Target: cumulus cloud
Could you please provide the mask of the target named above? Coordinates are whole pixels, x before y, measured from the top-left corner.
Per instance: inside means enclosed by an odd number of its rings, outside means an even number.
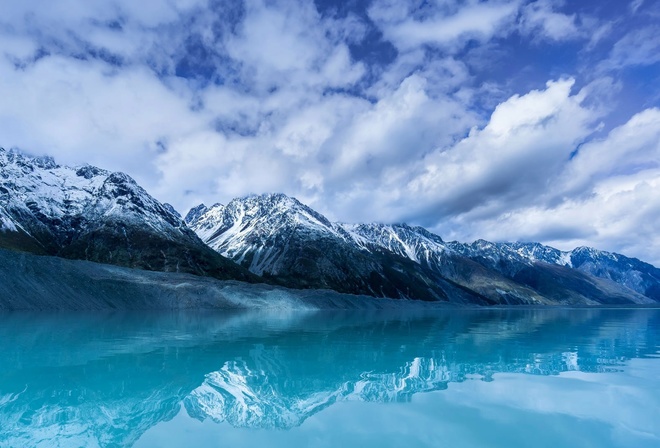
[[[541,91],[533,91],[523,96],[514,96],[497,106],[488,123],[483,129],[473,128],[467,137],[448,147],[440,147],[425,156],[419,164],[418,173],[406,186],[406,194],[417,198],[418,209],[411,213],[418,219],[427,219],[426,223],[431,224],[441,216],[469,213],[473,215],[481,213],[496,213],[520,203],[538,200],[538,195],[545,192],[549,180],[561,169],[578,143],[593,132],[591,126],[594,119],[592,111],[582,106],[583,93],[570,94],[574,81],[568,79],[548,83],[547,88]]]

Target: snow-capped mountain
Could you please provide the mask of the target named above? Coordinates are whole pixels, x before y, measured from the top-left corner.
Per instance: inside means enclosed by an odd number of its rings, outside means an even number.
[[[573,269],[572,254],[536,243],[493,243],[482,240],[469,244],[454,242],[445,242],[439,237],[420,227],[396,225],[369,224],[365,225],[344,225],[360,244],[372,242],[413,259],[457,283],[476,291],[498,302],[511,303],[617,303],[621,302],[646,303],[656,298],[649,296],[645,297],[645,291],[630,287],[613,276],[603,276],[578,269]]]
[[[153,198],[131,178],[124,173],[108,171],[87,165],[74,168],[59,165],[50,157],[32,157],[17,151],[0,149],[0,243],[2,247],[52,255],[155,270],[188,272],[222,277],[250,278],[241,269],[209,250],[173,211]]]
[[[457,251],[489,268],[494,269],[506,275],[514,277],[527,268],[531,266],[542,264],[550,264],[570,268],[591,276],[612,281],[656,301],[660,301],[660,269],[636,259],[619,254],[603,251],[588,247],[579,247],[570,251],[563,251],[537,243],[492,243],[483,240],[479,240],[471,244],[452,243],[452,247]]]
[[[634,258],[630,258],[623,255],[594,249],[586,247],[580,247],[570,251],[570,258],[571,266],[581,271],[598,277],[610,279],[648,297],[660,302],[660,269]]]
[[[482,240],[469,244],[449,242],[421,227],[414,227],[403,224],[336,224],[295,199],[281,194],[270,194],[232,200],[227,206],[217,204],[209,208],[201,205],[191,210],[185,221],[210,247],[254,272],[295,284],[336,289],[339,284],[343,292],[357,292],[350,274],[359,273],[360,279],[369,278],[371,272],[386,273],[382,260],[408,260],[418,267],[415,271],[423,273],[424,283],[433,282],[451,285],[472,294],[472,299],[487,303],[568,304],[625,303],[647,303],[658,299],[652,293],[658,284],[653,266],[648,265],[641,282],[641,274],[630,270],[634,264],[603,267],[603,260],[622,260],[626,257],[616,255],[595,257],[603,252],[592,250],[587,257],[581,248],[568,253],[536,243],[492,243]],[[401,293],[411,286],[408,278],[398,278],[397,294],[414,298],[414,294]],[[361,288],[358,292],[381,296],[381,291]]]
[[[233,200],[225,206],[218,204],[208,208],[203,205],[196,207],[187,214],[186,222],[210,247],[255,273],[266,277],[287,286],[313,288],[327,288],[346,293],[365,294],[380,297],[409,298],[476,303],[489,303],[485,298],[460,288],[409,259],[375,246],[369,249],[358,244],[347,230],[294,199],[281,194],[267,194]]]
[[[194,228],[196,233],[213,249],[241,264],[250,259],[248,266],[251,271],[260,275],[265,272],[274,273],[281,273],[284,267],[281,263],[287,263],[278,247],[279,240],[293,233],[300,234],[308,239],[317,240],[328,238],[346,242],[351,241],[351,237],[341,227],[335,226],[323,216],[296,200],[281,194],[269,194],[260,196],[252,196],[231,201],[227,206],[216,204],[209,208],[201,205],[191,210],[186,217],[187,224]]]
[[[374,247],[378,247],[415,261],[429,270],[455,283],[486,297],[493,303],[512,303],[545,304],[549,301],[532,289],[511,280],[507,277],[485,267],[463,255],[457,250],[455,242],[445,242],[438,236],[419,226],[414,227],[403,224],[386,225],[374,223],[370,224],[340,224],[352,237],[357,244],[367,250]]]

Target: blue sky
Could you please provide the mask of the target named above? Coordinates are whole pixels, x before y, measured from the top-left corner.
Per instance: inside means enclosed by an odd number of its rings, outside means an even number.
[[[660,265],[660,3],[649,0],[541,0],[331,1],[111,0],[100,2],[65,0],[56,2],[0,0],[0,146],[53,156],[62,164],[88,163],[129,173],[155,196],[183,212],[202,201],[209,204],[252,193],[283,192],[296,197],[335,220],[401,222],[424,225],[446,239],[535,240],[565,249],[584,244],[632,255]]]

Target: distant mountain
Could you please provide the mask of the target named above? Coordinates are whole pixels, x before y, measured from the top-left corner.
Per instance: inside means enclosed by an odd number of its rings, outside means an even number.
[[[535,266],[554,265],[554,267],[544,266],[550,276],[561,267],[578,271],[589,276],[614,282],[660,303],[660,269],[634,258],[586,247],[579,247],[571,251],[563,251],[536,243],[491,243],[481,239],[471,244],[451,244],[455,250],[489,268],[502,273],[512,278],[525,279],[529,282],[538,281],[528,276]]]
[[[0,147],[0,247],[10,249],[158,271],[183,272],[211,276],[224,279],[256,280],[257,277],[211,250],[190,230],[172,208],[159,203],[126,174],[108,171],[88,165],[74,168],[59,165],[50,157],[31,157],[15,150],[8,151]]]
[[[643,288],[619,280],[635,277],[634,273],[623,274],[616,267],[593,269],[575,269],[570,256],[554,249],[539,245],[496,244],[480,241],[470,244],[448,242],[422,228],[405,225],[361,224],[335,224],[295,199],[281,194],[269,194],[232,200],[227,206],[217,204],[207,209],[203,204],[191,210],[186,217],[186,222],[210,247],[255,273],[285,284],[301,287],[329,288],[344,292],[379,296],[430,299],[487,304],[587,304],[648,303],[658,299],[647,293],[658,285],[650,264]],[[592,266],[586,261],[579,266]]]
[[[373,243],[412,259],[451,280],[500,302],[512,304],[522,303],[605,304],[630,303],[650,303],[652,299],[624,284],[620,284],[610,277],[601,277],[571,267],[564,262],[570,256],[553,248],[536,244],[526,245],[518,243],[495,244],[481,240],[471,244],[448,242],[420,227],[412,227],[405,225],[362,224],[358,225],[342,225],[353,235],[357,244]]]

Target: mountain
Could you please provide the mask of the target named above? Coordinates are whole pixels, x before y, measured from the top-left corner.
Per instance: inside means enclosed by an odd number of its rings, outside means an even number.
[[[522,278],[529,275],[534,267],[544,266],[551,272],[571,270],[593,277],[616,283],[660,303],[660,269],[634,258],[586,247],[579,247],[571,251],[563,251],[536,243],[494,243],[479,240],[471,244],[455,244],[451,246],[461,253],[485,266],[513,278]]]
[[[630,258],[623,255],[594,249],[586,247],[580,247],[570,252],[571,266],[583,272],[602,278],[610,279],[625,286],[660,303],[660,270],[652,265],[634,258]]]
[[[120,172],[111,172],[87,165],[74,168],[58,165],[51,157],[32,157],[17,151],[0,149],[0,247],[9,249],[158,271],[183,272],[220,278],[256,281],[257,277],[211,250],[190,230],[172,208],[162,204],[152,197],[129,176]]]
[[[491,303],[487,298],[451,282],[411,260],[375,246],[369,251],[356,244],[349,232],[293,198],[280,194],[269,194],[232,200],[227,206],[217,204],[209,208],[201,205],[188,212],[186,222],[210,247],[256,274],[261,275],[283,285],[304,288],[326,288],[345,293],[397,298],[411,298],[425,300],[485,304]]]
[[[572,268],[564,263],[568,256],[553,248],[536,244],[525,245],[518,243],[497,244],[481,240],[471,244],[448,242],[420,227],[412,227],[405,225],[364,224],[360,225],[343,225],[354,237],[357,243],[371,242],[415,260],[447,278],[493,299],[510,304],[527,303],[600,304],[633,303],[650,303],[653,299],[606,277],[602,278]]]
[[[656,269],[647,264],[629,264],[645,268],[643,277],[620,264],[603,266],[606,257],[597,263],[593,257],[578,262],[578,249],[574,256],[546,246],[516,243],[497,244],[481,240],[471,244],[448,242],[423,228],[405,225],[363,224],[335,224],[295,199],[279,193],[235,199],[226,206],[219,204],[209,207],[201,205],[191,210],[186,217],[186,222],[210,247],[252,271],[288,285],[334,289],[343,292],[367,294],[377,296],[434,299],[485,304],[590,304],[651,303],[658,300],[653,293],[658,286]],[[445,294],[439,294],[433,287],[434,282]],[[639,276],[644,279],[634,283]]]

